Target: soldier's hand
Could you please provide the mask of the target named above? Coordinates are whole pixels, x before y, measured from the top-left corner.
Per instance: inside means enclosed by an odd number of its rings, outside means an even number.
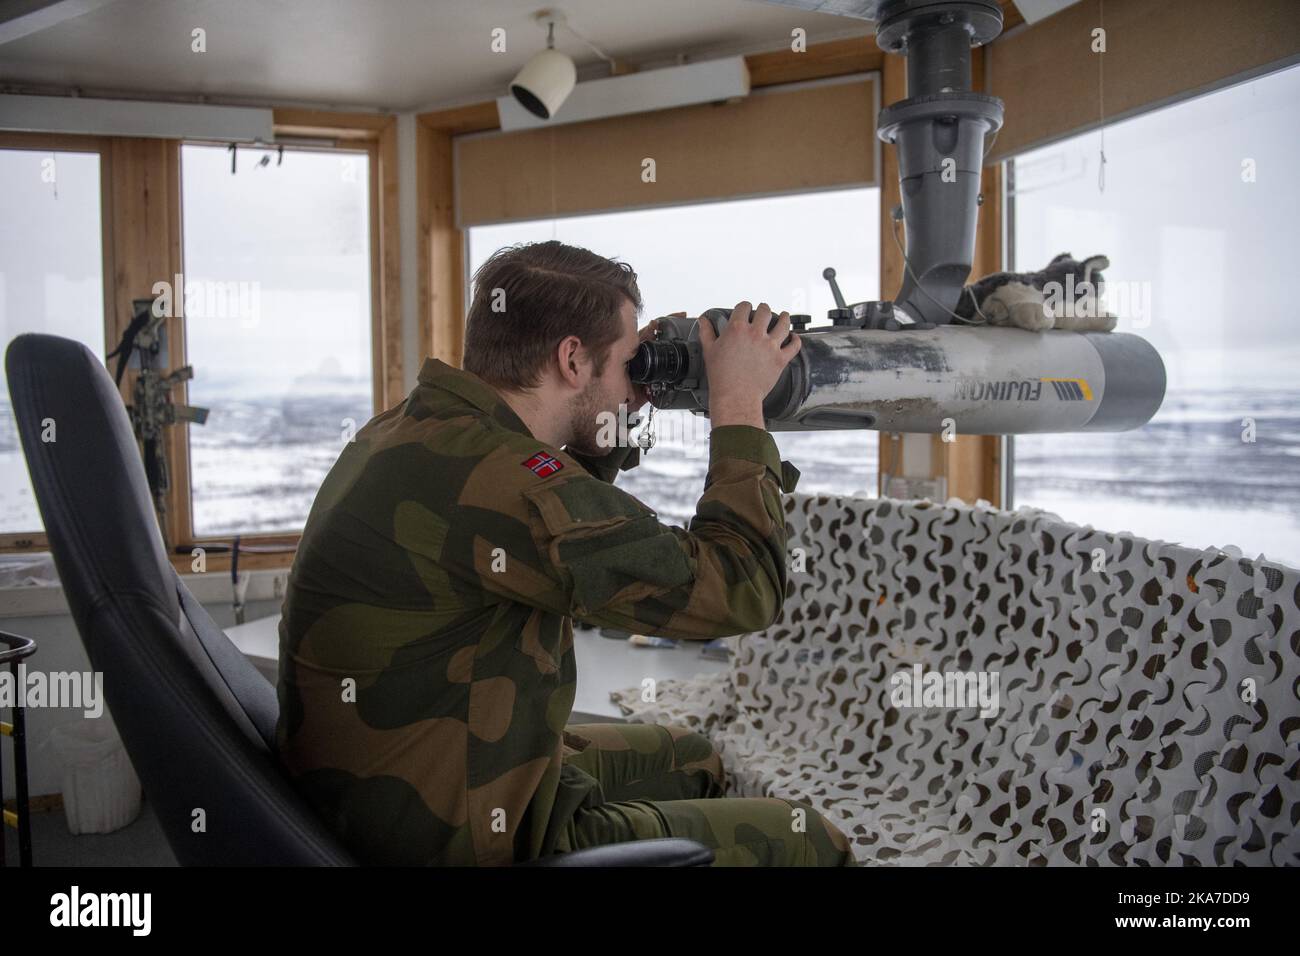
[[[699,336],[708,378],[710,418],[713,425],[746,424],[763,429],[762,402],[774,386],[785,368],[801,348],[801,338],[790,330],[790,313],[783,311],[770,330],[772,310],[764,301],[755,312],[748,301],[742,301],[736,306],[721,335],[717,335],[708,321],[701,322]]]

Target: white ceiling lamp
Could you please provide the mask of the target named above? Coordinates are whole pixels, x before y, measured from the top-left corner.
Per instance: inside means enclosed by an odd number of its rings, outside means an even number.
[[[562,13],[544,9],[533,18],[548,28],[547,49],[532,57],[510,84],[510,91],[520,106],[539,119],[546,120],[552,119],[576,85],[576,66],[570,57],[554,49],[554,31],[556,23],[566,23]]]
[[[613,59],[571,28],[560,11],[542,10],[534,18],[548,29],[548,47],[529,61],[510,84],[511,94],[496,99],[502,130],[507,131],[556,125],[703,103],[730,100],[749,95],[751,78],[743,55],[641,72],[628,72],[626,66]],[[564,26],[610,64],[612,76],[576,84],[576,69],[571,58],[554,49],[554,26]]]

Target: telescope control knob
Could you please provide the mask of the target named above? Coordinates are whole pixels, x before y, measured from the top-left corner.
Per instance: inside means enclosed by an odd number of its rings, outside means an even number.
[[[848,307],[836,281],[836,270],[832,267],[828,267],[823,270],[823,277],[829,282],[836,305],[837,309],[844,309]]]
[[[853,310],[848,308],[837,308],[828,310],[828,317],[835,327],[845,327],[855,325]]]
[[[811,315],[805,314],[792,314],[790,317],[791,327],[793,331],[800,332],[804,331],[812,321]]]

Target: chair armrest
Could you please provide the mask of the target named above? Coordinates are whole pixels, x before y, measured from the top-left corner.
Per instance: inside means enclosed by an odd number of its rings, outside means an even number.
[[[714,852],[704,844],[686,838],[656,838],[585,848],[571,852],[555,854],[517,864],[519,866],[546,867],[679,867],[712,865]]]

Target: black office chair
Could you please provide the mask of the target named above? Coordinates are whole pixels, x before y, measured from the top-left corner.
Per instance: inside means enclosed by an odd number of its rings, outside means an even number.
[[[278,702],[274,688],[227,638],[181,581],[166,557],[138,448],[120,393],[101,361],[81,343],[51,335],[24,333],[9,343],[5,365],[16,423],[59,577],[93,669],[103,673],[106,702],[175,856],[182,865],[357,865],[356,861],[329,831],[279,768],[274,756]],[[713,851],[696,841],[663,838],[592,848],[530,861],[525,866],[691,866],[711,864]],[[53,441],[41,439],[47,422],[53,422]]]

